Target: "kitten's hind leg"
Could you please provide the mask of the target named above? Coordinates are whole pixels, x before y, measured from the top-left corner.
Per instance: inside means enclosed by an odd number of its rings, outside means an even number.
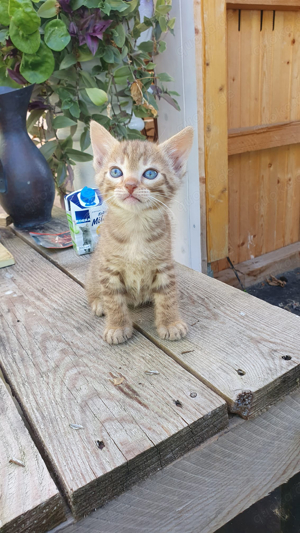
[[[187,335],[188,329],[187,325],[182,321],[179,313],[176,282],[175,273],[173,268],[169,268],[162,272],[157,272],[153,286],[153,290],[155,305],[155,322],[159,336],[163,339],[172,341],[179,340]]]

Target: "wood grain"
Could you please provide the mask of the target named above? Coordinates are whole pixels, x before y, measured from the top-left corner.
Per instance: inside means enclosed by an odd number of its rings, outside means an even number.
[[[25,413],[43,453],[54,471],[76,517],[84,515],[122,491],[136,481],[167,464],[224,427],[228,420],[225,402],[163,353],[138,332],[128,344],[111,348],[102,340],[103,320],[92,316],[87,305],[83,289],[7,229],[2,240],[16,258],[16,264],[11,270],[12,276],[1,275],[1,329],[0,360],[3,371]],[[69,424],[80,424],[84,429],[74,430]],[[159,375],[146,375],[148,370],[157,370]],[[114,384],[114,378],[125,378],[119,385]],[[194,391],[198,394],[194,399],[189,394]],[[82,268],[86,263],[77,257]]]
[[[228,133],[228,154],[231,155],[276,147],[300,143],[300,121],[294,121],[285,123],[262,126],[258,126],[252,127],[231,129]]]
[[[207,230],[207,243],[208,261],[211,262],[222,258],[228,255],[228,169],[227,126],[227,92],[226,47],[226,5],[225,0],[203,0],[204,40],[204,85],[205,89],[204,110],[205,142],[205,166],[206,188]]]
[[[285,483],[300,470],[299,442],[300,426],[300,393],[296,392],[254,420],[242,423],[221,436],[194,450],[174,463],[138,485],[83,521],[81,526],[69,526],[63,533],[77,533],[85,531],[99,531],[107,533],[131,533],[135,531],[146,533],[213,533],[229,521],[279,486]],[[259,514],[256,518],[258,526],[261,522]]]
[[[299,75],[300,41],[298,37],[298,29],[300,21],[300,13],[287,11],[263,11],[255,9],[246,11],[227,10],[228,78],[230,96],[228,108],[229,149],[229,255],[232,262],[238,264],[300,241],[300,182],[299,178],[300,166],[300,107],[298,95],[300,86]],[[227,267],[223,260],[213,270],[220,270]]]
[[[178,265],[177,270],[180,294],[180,307],[182,316],[189,326],[189,335],[179,343],[171,343],[159,339],[152,324],[152,308],[145,312],[135,311],[135,321],[141,331],[168,353],[185,368],[217,392],[227,401],[230,411],[246,418],[254,416],[299,385],[300,372],[300,319],[284,310],[272,306],[245,293],[234,289],[218,281]],[[286,355],[290,356],[292,360],[281,359]],[[242,370],[245,374],[239,376],[237,370]]]
[[[204,275],[177,264],[177,269],[180,293],[180,306],[182,315],[189,325],[190,331],[186,339],[179,342],[162,341],[157,336],[154,326],[153,309],[149,307],[136,310],[134,316],[136,327],[185,368],[218,393],[228,402],[230,410],[244,417],[254,416],[297,386],[300,374],[300,319],[284,310],[277,308]],[[62,269],[69,265],[69,275],[83,285],[88,257],[83,261],[70,249],[57,254],[56,260]],[[282,359],[282,355],[289,355],[293,358],[288,361]],[[243,376],[237,375],[239,369],[247,373]],[[23,232],[23,238],[29,240],[28,236]],[[42,253],[48,254],[48,250]]]
[[[0,480],[0,533],[45,533],[50,529],[55,527],[66,520],[63,501],[43,461],[20,416],[8,391],[0,377],[0,469],[1,473]],[[24,467],[11,463],[11,459],[16,459],[24,463]]]

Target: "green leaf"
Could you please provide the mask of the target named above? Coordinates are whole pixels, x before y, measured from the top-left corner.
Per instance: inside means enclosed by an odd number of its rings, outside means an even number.
[[[80,146],[82,151],[84,151],[89,147],[91,143],[89,127],[86,127],[81,135],[80,140]]]
[[[48,160],[49,160],[53,154],[57,146],[57,142],[56,140],[52,140],[47,142],[40,147],[40,151],[47,161]]]
[[[5,42],[9,35],[8,33],[8,29],[5,28],[5,29],[0,30],[0,44],[5,43]]]
[[[138,47],[139,50],[146,52],[152,52],[153,50],[153,46],[154,44],[152,40],[148,41],[146,41],[141,43]]]
[[[159,53],[163,53],[165,51],[167,46],[165,41],[159,41],[157,49]]]
[[[114,75],[115,82],[119,85],[123,85],[127,83],[127,81],[131,81],[130,82],[134,81],[134,77],[131,70],[128,66],[124,66],[119,68],[115,70]]]
[[[77,102],[72,102],[74,103],[70,106],[69,110],[72,116],[73,116],[78,119],[80,115],[80,110],[79,106]]]
[[[156,18],[159,18],[159,16],[168,14],[170,11],[172,7],[171,5],[165,5],[159,6],[156,4],[155,14]]]
[[[52,124],[55,129],[58,129],[66,127],[70,127],[78,124],[77,123],[77,122],[65,116],[56,116],[58,117],[54,118]]]
[[[159,24],[161,28],[162,32],[166,32],[168,27],[167,24],[167,22],[166,17],[162,16],[160,16],[159,19]]]
[[[15,24],[21,31],[27,35],[29,35],[38,30],[41,22],[40,18],[37,14],[33,8],[32,3],[28,8],[26,4],[23,9],[16,9],[13,14],[12,19]]]
[[[22,52],[29,54],[35,54],[38,50],[40,46],[40,35],[38,30],[33,33],[29,35],[24,34],[15,24],[13,19],[11,19],[9,33],[11,40],[15,47],[19,49]]]
[[[89,61],[94,58],[94,57],[91,52],[88,48],[87,46],[83,46],[79,48],[78,53],[78,61],[81,62]]]
[[[112,48],[113,48],[112,46],[108,46],[103,55],[103,59],[108,63],[114,63],[114,54]]]
[[[173,78],[169,75],[166,73],[161,73],[157,75],[157,78],[161,81],[166,82],[170,82],[174,81],[174,78]]]
[[[26,128],[29,133],[31,132],[31,129],[45,112],[45,110],[37,109],[31,112],[26,122]]]
[[[42,83],[48,79],[51,75],[54,69],[55,63],[53,55],[50,49],[49,49],[42,41],[38,50],[35,54],[23,54],[20,69],[21,74],[23,75],[25,79],[31,83]]]
[[[93,104],[97,106],[101,106],[102,105],[108,100],[107,93],[102,90],[98,88],[86,88],[85,90]]]
[[[71,0],[70,4],[73,11],[74,11],[78,9],[84,5],[84,1],[86,0]]]
[[[125,11],[128,7],[128,4],[125,2],[121,0],[109,0],[110,9],[116,11],[121,12]],[[103,11],[103,6],[102,9]]]
[[[84,87],[89,88],[97,88],[97,85],[95,80],[88,72],[81,70],[79,70],[80,77]]]
[[[45,29],[44,38],[45,42],[49,48],[56,51],[60,51],[64,49],[70,41],[71,39],[70,35],[64,23],[61,20],[57,19],[51,21],[46,24]]]
[[[132,129],[128,127],[127,130],[127,138],[130,140],[138,139],[139,140],[146,140],[146,138],[140,131],[133,129]]]
[[[45,18],[51,18],[55,16],[56,16],[57,12],[56,0],[46,0],[39,8],[37,13],[40,17]]]
[[[148,62],[150,63],[147,63],[146,67],[145,65],[146,70],[153,70],[156,66],[156,64],[152,62]]]
[[[91,118],[108,129],[111,123],[111,119],[105,115],[95,114],[91,116]]]
[[[77,62],[77,60],[74,56],[73,54],[67,54],[62,61],[59,68],[62,70],[68,68],[73,65]]]
[[[118,24],[114,29],[113,34],[113,39],[116,45],[120,48],[122,48],[125,43],[125,39],[126,35],[125,36],[125,31],[124,27],[122,23]]]
[[[57,174],[56,178],[57,186],[60,187],[62,186],[66,178],[67,172],[65,163],[62,161],[58,163]]]
[[[7,0],[1,0],[0,3],[0,20],[2,25],[6,26],[10,24],[10,19],[8,11],[9,1]]]
[[[168,25],[168,26],[170,29],[174,29],[175,24],[176,20],[176,19],[174,16],[173,18],[169,20]]]
[[[73,160],[79,162],[85,162],[92,161],[93,159],[93,155],[79,151],[79,150],[72,149],[68,148],[70,149],[66,149],[66,152],[69,157]]]
[[[73,141],[71,136],[68,136],[67,138],[63,140],[60,144],[62,150],[64,150],[68,148],[72,148],[73,144]]]

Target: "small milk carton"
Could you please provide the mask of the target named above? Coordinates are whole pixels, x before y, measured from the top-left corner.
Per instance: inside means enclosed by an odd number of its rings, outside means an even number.
[[[80,255],[93,252],[99,236],[100,225],[106,211],[106,206],[101,197],[99,191],[95,188],[84,187],[83,189],[71,193],[65,196],[65,204],[67,217],[74,249]]]

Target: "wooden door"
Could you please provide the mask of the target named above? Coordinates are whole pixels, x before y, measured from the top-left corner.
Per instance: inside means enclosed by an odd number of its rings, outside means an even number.
[[[229,144],[228,198],[229,226],[228,230],[229,256],[233,263],[239,263],[291,244],[300,240],[300,11],[277,10],[275,5],[274,10],[266,9],[227,9],[227,34],[228,112]],[[225,269],[228,264],[224,262]]]

